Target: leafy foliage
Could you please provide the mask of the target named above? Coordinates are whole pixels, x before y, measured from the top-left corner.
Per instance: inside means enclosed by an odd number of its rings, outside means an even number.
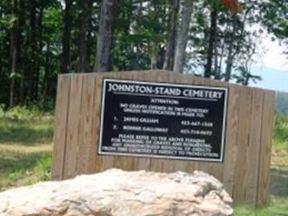
[[[281,143],[283,145],[285,144],[287,147],[288,149],[288,117],[280,116],[278,115],[277,117],[276,115],[275,122],[274,139],[276,143]]]
[[[271,1],[266,1],[264,5],[263,3],[262,9],[264,16],[263,22],[267,27],[269,31],[274,33],[276,37],[282,38],[283,39],[288,38],[288,2],[284,0],[269,0]]]
[[[87,72],[93,71],[97,46],[97,38],[100,17],[101,1],[87,0],[87,8],[83,7],[83,1],[77,0],[49,0],[45,1],[35,0],[28,1],[22,0],[1,0],[0,5],[0,102],[6,106],[27,105],[40,103],[42,107],[50,107],[55,99],[57,82],[57,76],[60,72],[60,67],[64,57],[68,62],[68,72],[73,73],[79,72],[79,61],[85,57],[85,67]],[[253,30],[252,26],[261,22],[277,37],[284,40],[287,36],[287,1],[279,0],[258,1],[254,0],[239,1],[235,0],[210,0],[200,1],[193,1],[193,11],[190,22],[190,29],[186,53],[185,72],[192,73],[202,76],[208,60],[212,63],[210,78],[247,84],[253,81],[257,81],[259,77],[255,77],[250,69],[253,57],[258,51],[259,32]],[[140,70],[154,68],[163,68],[164,60],[168,42],[171,10],[171,5],[176,1],[180,1],[180,11],[176,15],[176,27],[181,21],[181,11],[183,7],[183,0],[173,0],[158,1],[154,0],[144,1],[127,0],[121,2],[121,7],[117,8],[113,37],[112,58],[113,70],[117,71],[130,70]],[[212,35],[210,15],[213,10],[217,15],[213,18],[217,25]],[[65,38],[65,30],[67,23],[71,25],[70,38]],[[69,55],[64,49],[64,42],[69,42]],[[68,13],[66,6],[67,2],[71,4]],[[65,20],[65,12],[69,14],[69,19]],[[208,56],[208,50],[212,51]]]

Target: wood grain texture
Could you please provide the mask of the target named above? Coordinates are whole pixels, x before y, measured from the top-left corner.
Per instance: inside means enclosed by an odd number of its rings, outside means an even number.
[[[53,179],[62,179],[70,178],[78,174],[99,172],[111,168],[120,168],[126,170],[146,170],[166,172],[202,170],[215,176],[224,183],[226,189],[233,196],[235,203],[253,203],[261,205],[266,204],[268,193],[269,173],[273,120],[274,92],[236,85],[214,80],[210,80],[195,76],[178,74],[161,70],[159,71],[139,71],[79,74],[59,75],[55,123],[54,148],[53,159]],[[223,87],[227,87],[228,91],[227,120],[226,125],[224,163],[160,159],[145,157],[117,156],[104,156],[98,154],[98,145],[100,134],[102,96],[103,78],[169,83]]]
[[[64,174],[64,178],[70,178],[76,176],[77,172],[77,155],[78,153],[79,139],[80,121],[82,117],[81,109],[82,109],[81,99],[82,95],[83,79],[83,75],[79,75],[73,74],[75,75],[71,75],[70,92],[69,99],[68,120],[66,138],[66,150],[65,159]]]
[[[240,90],[242,89],[239,87],[232,86],[229,88],[228,99],[228,104],[226,128],[226,132],[225,143],[226,141],[225,149],[224,162],[223,173],[224,173],[222,182],[226,185],[226,190],[227,190],[229,194],[233,194],[235,174],[236,170],[236,163],[238,151],[237,147],[238,147],[237,143],[239,124]],[[225,162],[225,161],[230,161],[226,163]]]
[[[66,148],[66,139],[68,116],[69,103],[70,87],[70,76],[59,76],[58,81],[57,87],[56,110],[54,127],[55,129],[54,136],[53,141],[54,139],[53,157],[52,174],[52,179],[59,180],[63,179],[64,171],[65,158]]]
[[[95,90],[96,90],[95,86],[96,76],[87,74],[82,77],[83,81],[81,96],[81,113],[79,125],[79,132],[78,134],[79,138],[79,142],[77,146],[78,147],[77,152],[77,163],[76,165],[77,173],[81,174],[85,173],[89,173],[89,168],[88,168],[90,161],[89,155],[90,151],[95,144],[92,137],[93,131],[93,119],[90,114],[94,112],[95,100]],[[94,149],[95,153],[97,151]]]
[[[275,97],[275,93],[271,91],[266,91],[264,97],[263,103],[261,131],[261,134],[259,164],[258,187],[257,204],[259,207],[267,205],[268,197],[269,180],[271,156],[272,138],[273,125],[274,117]]]
[[[237,140],[237,156],[235,169],[236,171],[234,179],[234,183],[233,196],[237,200],[244,200],[245,194],[245,189],[248,185],[245,181],[246,176],[250,174],[246,172],[249,165],[249,160],[247,157],[247,153],[249,144],[249,136],[251,135],[250,130],[250,124],[252,105],[251,106],[252,98],[252,89],[248,88],[241,88],[240,94],[239,121]]]
[[[264,92],[265,91],[256,89],[252,93],[252,106],[250,122],[250,131],[248,147],[247,152],[247,174],[245,178],[246,187],[244,188],[245,194],[244,200],[249,201],[247,202],[255,203],[257,198],[257,193],[258,179],[259,171],[258,167],[260,152],[261,132],[262,116]]]

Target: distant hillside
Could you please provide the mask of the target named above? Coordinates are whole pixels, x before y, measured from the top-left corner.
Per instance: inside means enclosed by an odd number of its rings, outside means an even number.
[[[276,111],[280,114],[288,116],[288,93],[286,92],[277,92],[276,101]]]

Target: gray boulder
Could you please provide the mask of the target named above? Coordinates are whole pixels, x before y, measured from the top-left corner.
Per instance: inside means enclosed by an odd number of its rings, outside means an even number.
[[[222,184],[215,178],[205,173],[196,171],[191,174],[180,172],[172,173],[171,174],[141,171],[129,172],[116,169],[112,169],[104,172],[92,175],[85,175],[79,176],[73,179],[59,182],[49,182],[41,183],[31,186],[14,189],[0,193],[0,216],[7,216],[87,216],[153,216],[171,216],[177,215],[184,216],[188,215],[199,216],[225,216],[234,214],[231,207],[232,199],[224,189]]]

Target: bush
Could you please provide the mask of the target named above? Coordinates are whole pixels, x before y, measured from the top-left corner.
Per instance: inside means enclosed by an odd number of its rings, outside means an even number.
[[[273,136],[274,144],[275,145],[279,147],[281,146],[284,147],[288,148],[288,117],[279,115],[278,114],[275,118],[274,132]]]
[[[5,115],[5,109],[4,111],[5,105],[4,104],[0,104],[0,118],[4,117]]]
[[[5,106],[2,104],[0,104],[0,118],[5,118],[21,120],[25,120],[29,119],[38,118],[46,115],[50,115],[52,114],[51,110],[50,112],[44,111],[38,106],[37,105],[25,106],[16,106],[7,110],[5,110]]]

